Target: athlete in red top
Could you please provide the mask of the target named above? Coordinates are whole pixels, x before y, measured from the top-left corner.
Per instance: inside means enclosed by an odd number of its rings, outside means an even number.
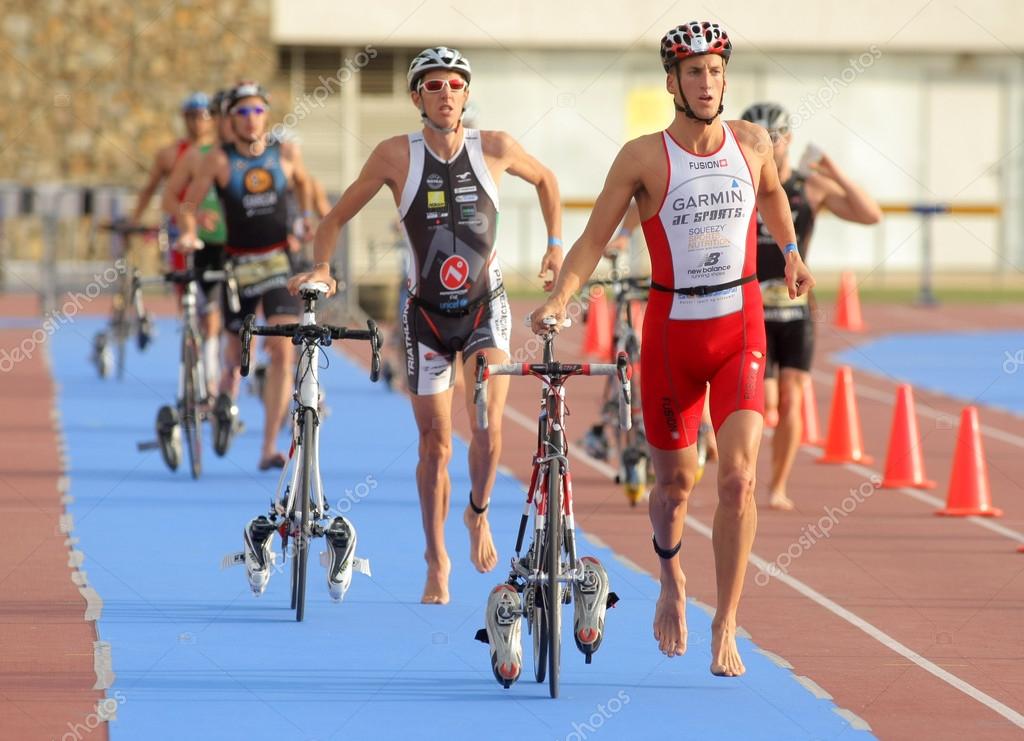
[[[160,184],[169,176],[179,158],[193,145],[209,144],[213,141],[215,133],[209,110],[209,99],[205,94],[196,92],[191,95],[182,102],[181,112],[186,130],[187,136],[167,145],[159,150],[151,167],[146,184],[138,196],[135,208],[130,219],[132,223],[138,223],[142,215]]]
[[[786,258],[786,280],[791,296],[806,293],[815,282],[798,254],[787,196],[780,184],[767,131],[749,122],[720,120],[731,43],[723,30],[714,22],[690,22],[669,31],[662,40],[661,57],[677,113],[667,130],[627,142],[615,160],[584,232],[567,256],[555,288],[543,306],[533,313],[534,330],[540,331],[543,316],[564,317],[567,302],[592,273],[631,199],[636,200],[652,261],[652,289],[645,318],[641,350],[643,414],[657,480],[649,498],[655,550],[661,558],[661,590],[654,621],[654,635],[666,656],[680,656],[686,651],[685,580],[678,555],[688,500],[697,467],[695,444],[707,382],[719,451],[718,482],[719,504],[715,514],[713,539],[718,592],[717,610],[712,625],[712,674],[735,677],[745,672],[735,642],[738,604],[756,525],[754,483],[763,412],[764,330],[761,300],[756,279],[756,232],[758,211]]]

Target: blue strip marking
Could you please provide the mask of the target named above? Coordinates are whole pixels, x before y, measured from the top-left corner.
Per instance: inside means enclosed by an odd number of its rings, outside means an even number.
[[[277,475],[256,472],[261,416],[254,398],[244,393],[239,403],[248,428],[223,460],[206,450],[202,480],[167,472],[157,452],[136,453],[135,442],[151,437],[157,408],[173,396],[177,333],[172,323],[162,322],[160,340],[141,355],[132,347],[125,382],[101,381],[87,362],[90,336],[102,323],[82,318],[75,332],[58,332],[51,345],[71,468],[72,512],[90,583],[105,601],[98,634],[111,644],[115,682],[108,694],[119,702],[112,739],[343,739],[398,738],[583,740],[593,738],[655,738],[676,727],[688,738],[824,739],[871,738],[834,712],[835,704],[817,698],[743,638],[739,643],[749,672],[741,679],[719,679],[708,674],[710,617],[692,604],[688,610],[691,649],[685,658],[666,660],[650,636],[657,582],[622,566],[609,551],[581,539],[579,551],[600,557],[622,602],[609,613],[607,639],[589,667],[572,644],[567,610],[563,652],[562,698],[550,701],[546,688],[526,676],[510,690],[500,688],[491,675],[487,647],[472,638],[483,622],[483,605],[500,572],[480,576],[470,565],[460,515],[468,486],[465,446],[457,440],[451,465],[453,508],[446,532],[453,562],[452,603],[445,607],[418,605],[424,577],[423,542],[414,473],[417,457],[416,435],[408,400],[369,385],[364,372],[333,353],[323,378],[333,412],[322,429],[323,472],[330,501],[340,504],[358,529],[359,554],[372,559],[373,579],[357,575],[343,605],[329,602],[323,568],[311,557],[306,622],[297,625],[288,606],[288,573],[276,573],[262,598],[251,597],[242,567],[220,571],[220,556],[241,549],[241,532],[250,518],[267,508]],[[522,484],[500,474],[490,514],[503,565],[507,563],[522,504]],[[533,663],[527,638],[526,672]]]
[[[835,361],[912,384],[915,388],[943,394],[963,401],[996,407],[1018,414],[1024,414],[1024,331],[980,332],[970,332],[893,334],[833,355]]]

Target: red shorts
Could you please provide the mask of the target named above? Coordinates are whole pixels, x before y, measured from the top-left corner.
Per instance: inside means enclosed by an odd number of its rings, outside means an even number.
[[[644,370],[641,381],[643,419],[649,444],[657,449],[676,450],[695,444],[702,415],[707,386],[710,382],[710,408],[713,426],[716,432],[732,412],[739,410],[764,411],[765,328],[759,287],[756,281],[744,285],[744,310],[718,318],[698,320],[672,320],[667,318],[674,294],[652,289],[643,327],[641,354]]]

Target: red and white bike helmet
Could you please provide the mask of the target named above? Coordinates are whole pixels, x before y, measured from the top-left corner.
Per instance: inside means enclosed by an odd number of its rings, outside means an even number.
[[[719,24],[706,21],[691,21],[668,31],[662,38],[660,52],[664,68],[667,73],[681,60],[694,56],[709,54],[719,54],[726,64],[730,60],[732,45],[726,32]]]

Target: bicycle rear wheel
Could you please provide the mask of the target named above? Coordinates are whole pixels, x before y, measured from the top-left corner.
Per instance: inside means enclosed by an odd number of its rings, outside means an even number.
[[[562,529],[562,479],[561,462],[554,458],[550,463],[548,483],[547,517],[545,527],[545,570],[547,574],[547,583],[544,592],[544,607],[547,632],[548,676],[550,695],[553,699],[559,696],[560,645],[561,629],[561,614],[562,604],[560,575],[561,569]]]
[[[298,479],[299,488],[296,494],[296,504],[301,507],[300,530],[295,542],[295,552],[293,564],[294,582],[294,605],[296,612],[296,621],[302,622],[304,615],[307,575],[308,553],[312,534],[311,499],[311,488],[315,472],[313,468],[313,449],[314,425],[313,412],[307,409],[302,416],[301,444],[302,454]]]
[[[198,348],[197,338],[191,328],[186,328],[184,334],[182,359],[184,371],[183,398],[181,402],[181,420],[184,431],[192,478],[197,480],[201,473],[201,435],[200,412],[198,406],[198,395],[201,389],[205,388],[203,379],[199,379]]]

